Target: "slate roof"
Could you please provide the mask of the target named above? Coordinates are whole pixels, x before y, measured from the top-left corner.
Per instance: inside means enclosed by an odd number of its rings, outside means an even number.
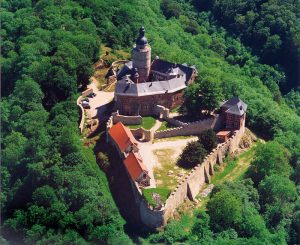
[[[148,170],[145,166],[140,158],[136,153],[132,152],[130,152],[124,161],[124,163],[129,174],[133,181],[136,181],[139,176],[144,173],[147,173],[148,175]]]
[[[118,122],[118,123],[112,126],[109,130],[109,134],[118,146],[121,152],[124,152],[127,147],[133,144],[137,144],[137,142],[133,135],[132,134],[129,128],[125,127],[121,122]]]
[[[187,64],[176,64],[166,61],[159,59],[154,59],[151,66],[151,70],[156,71],[167,74],[169,70],[173,68],[174,66],[179,68],[179,69],[185,73],[186,77],[186,81],[188,81],[190,80],[193,73],[194,68],[187,66]]]
[[[188,80],[190,80],[194,70],[196,70],[195,66],[194,68],[190,67],[186,64],[175,64],[167,61],[156,59],[152,62],[151,71],[155,71],[166,74],[171,75],[180,75],[180,77],[176,77],[172,79],[161,81],[155,81],[135,84],[129,77],[134,75],[135,71],[133,68],[132,61],[127,62],[123,67],[117,74],[117,79],[118,81],[116,85],[115,94],[118,95],[143,96],[150,95],[169,93],[173,93],[180,90],[186,88]]]
[[[115,90],[115,94],[118,95],[142,96],[168,93],[172,93],[183,89],[186,88],[186,79],[185,75],[181,76],[181,77],[163,81],[158,81],[143,83],[137,83],[137,84],[133,82],[128,78],[127,77],[127,82],[125,77],[122,80],[117,82]]]
[[[139,31],[139,36],[136,40],[136,45],[144,46],[144,45],[148,44],[148,41],[146,37],[145,36],[145,28],[142,26]]]
[[[246,112],[247,108],[247,104],[240,99],[241,98],[236,97],[232,97],[232,98],[226,101],[221,107],[227,109],[226,112],[227,113],[238,115],[242,115]]]
[[[125,63],[123,67],[117,72],[117,80],[119,80],[123,78],[124,76],[128,75],[132,75],[132,67],[133,69],[132,61],[128,61],[130,62]]]

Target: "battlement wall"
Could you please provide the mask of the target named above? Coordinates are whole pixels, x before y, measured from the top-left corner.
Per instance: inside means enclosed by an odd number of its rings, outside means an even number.
[[[195,166],[191,171],[187,173],[172,192],[161,209],[156,209],[150,206],[143,197],[141,189],[136,184],[132,182],[132,190],[135,196],[135,203],[132,204],[139,210],[140,218],[144,225],[151,228],[157,228],[167,223],[168,219],[172,217],[176,208],[183,203],[185,199],[194,200],[201,190],[205,183],[210,183],[211,178],[214,174],[214,164],[223,164],[223,158],[229,154],[234,153],[239,147],[240,140],[244,133],[244,127],[239,130],[234,131],[233,135],[225,142],[219,145],[205,157],[204,161]],[[136,137],[145,141],[150,141],[154,138],[162,138],[186,135],[199,135],[203,130],[210,129],[219,130],[222,125],[222,120],[221,116],[217,115],[216,116],[203,120],[190,123],[181,123],[182,126],[162,131],[154,132],[143,128],[131,129],[132,134]],[[126,118],[126,116],[119,117],[116,113],[110,117],[107,123],[107,131],[111,128],[114,123],[114,118]],[[165,115],[168,115],[168,109],[160,108]]]
[[[243,134],[243,130],[239,131],[235,131],[233,135],[227,141],[223,143],[218,145],[211,153],[206,156],[203,162],[195,166],[183,179],[176,187],[171,193],[165,204],[164,209],[165,210],[164,217],[165,224],[169,218],[172,217],[173,213],[178,206],[182,203],[188,198],[193,201],[199,193],[205,183],[210,183],[211,178],[214,174],[214,164],[221,164],[222,160],[219,158],[224,158],[228,154],[232,154],[238,149],[240,140]]]
[[[217,127],[220,123],[219,122],[220,120],[218,115],[214,116],[214,117],[194,122],[188,123],[183,123],[177,120],[170,118],[169,118],[165,121],[172,120],[172,124],[178,123],[177,124],[181,126],[174,128],[155,132],[154,135],[154,139],[165,138],[179,136],[199,135],[202,131],[209,129],[213,129],[216,130],[216,125]],[[173,120],[177,121],[173,123],[174,121]]]
[[[222,159],[229,154],[233,153],[238,149],[240,140],[244,132],[243,130],[233,132],[235,133],[225,142],[219,145],[205,157],[204,161],[195,166],[191,171],[186,174],[171,193],[166,201],[164,206],[159,210],[152,207],[146,202],[142,195],[142,192],[136,184],[132,183],[132,187],[136,198],[135,204],[139,210],[141,221],[148,227],[153,228],[157,228],[166,224],[169,219],[173,216],[174,212],[184,201],[186,199],[194,200],[201,190],[205,183],[210,183],[211,178],[214,174],[214,164],[222,164]]]

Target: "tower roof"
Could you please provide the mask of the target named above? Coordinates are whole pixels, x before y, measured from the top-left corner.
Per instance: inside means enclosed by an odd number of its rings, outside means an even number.
[[[232,97],[232,98],[228,100],[220,106],[223,108],[225,108],[227,113],[238,115],[242,115],[246,112],[247,108],[247,104],[240,99],[241,98],[236,97]]]
[[[142,26],[139,31],[139,36],[136,40],[136,45],[139,46],[146,46],[144,45],[148,44],[147,38],[145,36],[145,28]]]

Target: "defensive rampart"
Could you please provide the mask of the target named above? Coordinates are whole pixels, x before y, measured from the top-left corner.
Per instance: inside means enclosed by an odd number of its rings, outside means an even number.
[[[174,118],[169,117],[165,117],[167,118],[164,118],[164,120],[173,125],[177,127],[183,127],[187,125],[189,123],[184,123]]]
[[[166,224],[169,218],[173,216],[175,209],[187,199],[194,200],[202,188],[205,183],[209,183],[212,175],[214,174],[214,164],[223,164],[223,158],[227,155],[235,152],[239,147],[239,143],[244,132],[244,126],[239,130],[235,131],[231,137],[225,142],[219,145],[205,158],[203,162],[194,167],[178,184],[174,190],[173,190],[163,206],[159,210],[150,206],[145,200],[139,187],[135,183],[131,182],[132,190],[135,196],[135,203],[132,204],[139,210],[140,219],[146,227],[157,228]],[[172,129],[155,132],[141,128],[135,129],[131,129],[131,131],[135,137],[145,141],[150,141],[154,138],[161,138],[188,135],[199,135],[203,130],[210,129],[219,130],[222,126],[222,120],[221,116],[217,115],[216,116],[203,120],[191,123],[183,123],[178,121],[182,126]],[[114,116],[111,116],[107,123],[107,130],[115,123]],[[165,119],[169,117],[168,109],[160,108],[162,115]]]
[[[218,115],[215,116],[207,119],[206,119],[190,123],[183,123],[179,121],[176,120],[178,124],[182,124],[180,125],[182,126],[174,128],[161,131],[158,131],[154,133],[154,139],[171,137],[180,136],[199,135],[203,130],[210,129],[218,130],[220,127],[220,119]],[[171,120],[171,118],[168,119]]]
[[[243,134],[243,130],[238,130],[240,131],[235,131],[233,135],[229,138],[230,139],[222,144],[220,144],[206,157],[204,161],[193,168],[182,180],[171,193],[166,201],[164,206],[159,210],[154,210],[151,206],[147,205],[141,195],[142,195],[137,186],[133,185],[134,191],[137,196],[137,203],[140,213],[140,217],[143,223],[147,226],[151,228],[156,228],[160,226],[165,225],[169,218],[172,217],[175,210],[183,201],[188,198],[193,201],[205,183],[209,183],[212,175],[214,174],[214,164],[222,164],[222,160],[226,155],[234,153],[238,149],[240,140]]]

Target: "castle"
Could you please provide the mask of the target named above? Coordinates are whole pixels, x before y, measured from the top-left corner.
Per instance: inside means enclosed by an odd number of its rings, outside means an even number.
[[[161,60],[157,58],[151,61],[151,48],[145,36],[145,31],[142,26],[139,36],[136,40],[136,44],[132,50],[132,61],[127,61],[121,69],[116,74],[117,81],[114,95],[116,112],[113,112],[106,125],[107,141],[116,149],[118,157],[127,174],[134,199],[132,203],[141,223],[150,228],[156,228],[166,224],[169,218],[173,216],[174,210],[187,199],[194,200],[206,183],[210,183],[211,178],[214,174],[214,166],[223,164],[223,160],[228,154],[232,154],[238,149],[245,130],[247,104],[237,97],[233,97],[221,104],[219,109],[206,118],[195,122],[181,122],[169,110],[183,104],[183,90],[194,81],[197,71],[195,67],[184,64],[177,64]],[[206,129],[212,129],[216,132],[219,142],[218,146],[209,153],[202,162],[200,162],[178,181],[176,187],[171,190],[166,200],[156,205],[150,204],[145,197],[144,190],[156,188],[151,161],[147,156],[142,157],[142,142],[155,142],[152,140],[172,137],[198,135]],[[141,127],[137,129],[130,129],[124,125],[141,124],[144,116],[154,116],[169,123],[175,127],[159,131],[155,126],[148,130]],[[159,193],[153,192],[152,196],[153,200],[160,200]]]
[[[145,116],[149,115],[153,115],[154,108],[158,105],[171,109],[175,108],[183,103],[183,91],[188,85],[194,81],[197,71],[194,66],[189,67],[187,64],[177,64],[162,60],[157,57],[151,63],[151,48],[145,35],[145,30],[143,26],[132,50],[132,61],[127,62],[117,74],[117,81],[115,91],[115,99],[116,109],[120,114],[132,116],[137,115]]]

